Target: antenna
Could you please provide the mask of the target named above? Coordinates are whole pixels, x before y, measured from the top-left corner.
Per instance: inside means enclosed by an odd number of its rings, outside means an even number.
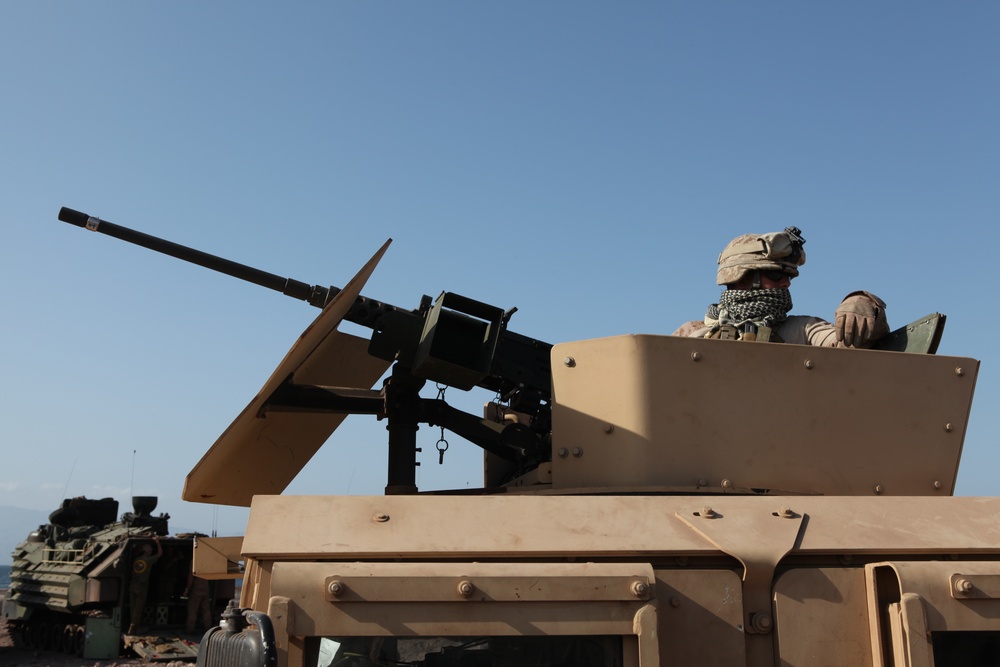
[[[131,499],[134,494],[134,475],[135,471],[136,449],[133,449],[132,465],[131,474],[130,485],[129,502],[131,502]]]
[[[134,494],[134,477],[135,467],[136,453],[137,449],[133,449],[133,453],[131,471],[130,487],[128,503],[131,505]],[[126,535],[131,536],[133,526],[129,523]]]
[[[77,462],[78,458],[75,458],[65,486],[62,498],[65,499],[68,491],[68,487],[72,478],[73,473],[75,470],[75,466]]]

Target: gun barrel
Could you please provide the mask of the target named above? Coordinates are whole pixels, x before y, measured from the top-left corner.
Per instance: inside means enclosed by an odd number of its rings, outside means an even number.
[[[59,220],[164,254],[274,290],[321,308],[340,292],[340,288],[311,285],[264,271],[103,220],[76,210],[62,207],[58,216]],[[509,397],[517,394],[525,403],[537,407],[551,399],[551,385],[548,355],[552,345],[508,331],[503,317],[495,352],[490,360],[474,360],[475,375],[486,374],[476,380],[477,385]],[[425,296],[418,310],[407,310],[360,295],[350,307],[344,320],[373,330],[369,351],[372,356],[390,361],[397,360],[411,367],[424,340],[425,317],[430,307],[430,298]],[[455,359],[436,365],[445,369],[455,365],[461,368],[473,362],[467,359]],[[449,321],[462,323],[464,315],[451,314]],[[454,295],[462,304],[469,300]],[[461,386],[453,381],[449,385]]]
[[[338,293],[339,289],[307,284],[297,280],[280,276],[166,240],[115,224],[73,209],[62,207],[58,216],[61,221],[115,238],[262,286],[322,308],[330,297]]]

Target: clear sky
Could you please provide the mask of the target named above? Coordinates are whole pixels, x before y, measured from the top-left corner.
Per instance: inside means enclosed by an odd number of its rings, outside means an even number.
[[[983,361],[957,491],[963,495],[1000,495],[996,433],[1000,430],[1000,317],[991,286],[1000,245],[1000,2],[701,2],[359,2],[0,2],[0,181],[2,188],[0,399],[0,504],[50,510],[65,496],[156,495],[177,526],[239,535],[246,512],[180,501],[184,476],[251,398],[318,310],[275,293],[56,221],[61,205],[313,284],[343,285],[388,237],[395,239],[364,292],[407,309],[445,289],[506,308],[518,307],[511,329],[552,343],[626,333],[668,333],[718,299],[714,261],[727,240],[742,233],[802,227],[809,262],[793,285],[795,312],[830,317],[844,294],[863,287],[885,298],[894,327],[939,310],[950,318],[940,353]],[[288,493],[381,493],[385,483],[384,424],[355,415],[290,486]],[[422,428],[421,488],[479,486],[480,451],[454,438],[443,467],[434,455],[435,429]],[[474,393],[461,399],[475,406],[491,397]]]

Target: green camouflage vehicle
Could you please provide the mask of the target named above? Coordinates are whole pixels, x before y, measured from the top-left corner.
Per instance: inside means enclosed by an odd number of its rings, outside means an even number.
[[[194,659],[198,637],[181,637],[187,619],[187,599],[183,597],[197,537],[193,535],[168,536],[168,514],[152,515],[157,503],[156,497],[133,497],[134,512],[127,512],[118,520],[118,501],[111,499],[68,498],[50,516],[48,524],[42,525],[14,549],[10,585],[3,605],[3,615],[21,643],[34,648],[59,651],[86,658],[103,659],[118,657],[126,646],[150,658]],[[150,570],[146,603],[142,612],[143,633],[123,637],[130,623],[129,590],[139,561],[135,557],[147,544],[152,548],[158,541],[164,552]],[[214,606],[221,611],[234,591],[234,583],[229,579],[214,586]]]

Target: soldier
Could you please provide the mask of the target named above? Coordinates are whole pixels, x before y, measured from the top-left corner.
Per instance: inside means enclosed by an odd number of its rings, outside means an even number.
[[[732,240],[721,253],[718,260],[717,284],[726,286],[718,303],[710,305],[703,321],[688,322],[677,329],[673,335],[764,342],[781,342],[831,347],[868,347],[889,332],[884,301],[869,292],[857,291],[848,294],[837,309],[834,324],[816,317],[787,315],[793,306],[788,288],[792,278],[799,275],[798,267],[805,263],[804,239],[797,227],[789,227],[783,232],[743,235]]]
[[[139,553],[133,557],[131,577],[129,587],[130,617],[131,624],[126,634],[133,635],[145,630],[140,626],[149,588],[150,576],[153,564],[159,559],[164,551],[157,535],[153,539],[157,549],[156,555],[152,554],[152,547],[148,544],[142,544],[139,549]]]
[[[185,594],[188,598],[186,622],[186,631],[190,634],[194,633],[197,621],[201,622],[201,630],[206,631],[213,626],[211,616],[211,598],[209,581],[194,575],[193,571],[189,571]]]

